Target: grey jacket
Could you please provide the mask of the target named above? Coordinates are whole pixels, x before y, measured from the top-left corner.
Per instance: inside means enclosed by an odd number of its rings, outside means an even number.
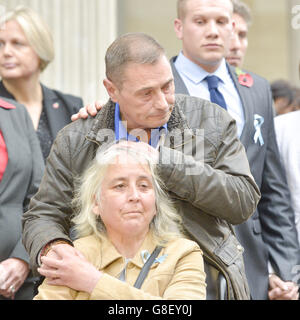
[[[30,198],[37,192],[42,176],[44,168],[44,163],[39,143],[30,118],[25,108],[14,101],[0,98],[0,129],[4,137],[9,159],[4,174],[0,183],[0,262],[10,258],[17,258],[29,263],[29,257],[22,243],[22,230],[21,219],[23,214],[28,208]],[[29,284],[32,279],[28,278],[16,294],[16,299],[32,299],[33,295],[33,283]],[[6,105],[9,104],[15,109],[9,109],[4,107],[3,100]]]
[[[229,272],[232,298],[245,299],[250,296],[245,276],[241,247],[235,237],[231,225],[241,223],[247,220],[255,210],[260,197],[260,193],[250,172],[244,148],[237,138],[235,121],[221,108],[205,100],[181,95],[177,95],[174,109],[168,122],[168,132],[164,145],[160,147],[160,158],[159,171],[171,196],[175,199],[179,211],[183,218],[185,228],[189,236],[200,244],[205,256]],[[25,246],[30,253],[32,266],[36,267],[38,253],[45,244],[52,240],[59,238],[70,240],[67,235],[71,226],[70,219],[72,212],[71,202],[73,193],[77,186],[76,179],[89,166],[99,147],[114,140],[114,104],[110,101],[95,117],[77,121],[62,129],[58,135],[48,160],[44,176],[39,191],[31,200],[30,209],[23,217],[23,239]]]

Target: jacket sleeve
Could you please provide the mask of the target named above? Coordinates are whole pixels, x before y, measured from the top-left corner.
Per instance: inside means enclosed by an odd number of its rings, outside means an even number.
[[[204,157],[197,159],[197,156],[191,156],[192,152],[187,153],[185,148],[184,153],[164,146],[160,148],[160,153],[159,172],[168,190],[172,192],[175,197],[188,202],[206,213],[216,217],[221,218],[232,224],[238,224],[247,220],[255,210],[260,198],[260,192],[251,174],[247,157],[243,146],[237,137],[235,121],[224,114],[219,123],[219,128],[223,128],[219,133],[219,144],[214,149],[214,157],[210,162]],[[195,141],[196,145],[202,143],[203,139],[196,137]],[[204,154],[203,148],[207,147],[202,145],[195,150],[202,150],[202,154]]]
[[[38,254],[45,244],[55,239],[64,239],[69,242],[72,242],[69,238],[70,218],[72,212],[71,203],[73,195],[72,193],[73,187],[73,175],[70,163],[70,146],[67,142],[68,138],[64,136],[62,130],[58,135],[53,145],[38,192],[35,195],[30,201],[29,210],[23,216],[22,222],[23,224],[23,242],[30,255],[30,262],[34,271],[36,271]]]
[[[297,269],[293,269],[300,265],[300,252],[295,223],[295,217],[294,212],[291,206],[291,200],[284,169],[281,162],[276,139],[274,127],[274,121],[272,115],[272,109],[270,106],[269,110],[270,118],[270,122],[268,134],[268,142],[264,166],[263,177],[261,189],[262,197],[258,206],[259,218],[261,223],[263,239],[268,248],[269,258],[272,265],[279,277],[286,281],[291,280],[296,276]]]
[[[31,198],[37,191],[39,187],[40,181],[41,181],[44,168],[44,162],[40,148],[40,145],[30,118],[24,108],[24,113],[26,128],[25,126],[26,133],[25,133],[29,140],[29,143],[31,150],[32,168],[31,177],[26,194],[23,205],[23,213],[27,210],[29,202]],[[22,243],[22,238],[20,235],[20,238],[12,252],[11,251],[10,257],[17,258],[21,259],[29,263],[29,259],[28,254],[25,249]]]

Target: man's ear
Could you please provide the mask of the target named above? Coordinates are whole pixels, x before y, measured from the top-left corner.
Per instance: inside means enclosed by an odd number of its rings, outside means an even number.
[[[115,84],[111,81],[106,78],[106,79],[103,80],[103,85],[104,85],[106,89],[108,94],[113,102],[118,102],[118,99],[117,99],[119,91]]]
[[[174,27],[175,33],[176,35],[179,40],[182,40],[182,34],[183,28],[182,21],[179,19],[177,17],[174,21]]]

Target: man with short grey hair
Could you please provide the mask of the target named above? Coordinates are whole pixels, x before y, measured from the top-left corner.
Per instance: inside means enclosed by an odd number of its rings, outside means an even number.
[[[228,296],[232,299],[249,299],[249,291],[245,274],[241,247],[234,234],[231,224],[238,224],[247,220],[255,210],[260,194],[251,174],[244,149],[236,135],[236,125],[234,120],[223,110],[211,102],[197,98],[174,94],[174,84],[172,71],[169,61],[161,47],[155,40],[145,34],[135,33],[121,36],[108,48],[106,59],[107,77],[103,82],[111,99],[94,118],[76,121],[61,130],[55,141],[46,165],[45,173],[38,192],[31,200],[29,211],[24,214],[23,225],[23,241],[30,254],[32,265],[36,270],[39,258],[46,254],[55,259],[61,259],[65,262],[55,272],[55,277],[60,279],[62,284],[67,284],[72,274],[65,272],[64,267],[76,252],[68,235],[70,228],[70,218],[73,212],[71,202],[74,191],[77,187],[77,179],[90,164],[98,149],[110,143],[124,139],[136,141],[143,140],[150,144],[151,148],[159,151],[158,171],[183,220],[183,226],[192,239],[198,242],[207,259],[225,270],[228,277]],[[123,52],[119,59],[115,59],[118,52]],[[157,58],[149,60],[149,56]]]

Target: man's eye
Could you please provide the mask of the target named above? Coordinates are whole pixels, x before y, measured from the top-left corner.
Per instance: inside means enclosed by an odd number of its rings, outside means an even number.
[[[223,19],[219,19],[221,20],[218,20],[218,24],[219,24],[223,25],[227,23],[227,20]]]
[[[163,86],[163,91],[166,92],[168,92],[170,90],[171,86],[169,83],[168,86],[167,84],[164,88]]]

